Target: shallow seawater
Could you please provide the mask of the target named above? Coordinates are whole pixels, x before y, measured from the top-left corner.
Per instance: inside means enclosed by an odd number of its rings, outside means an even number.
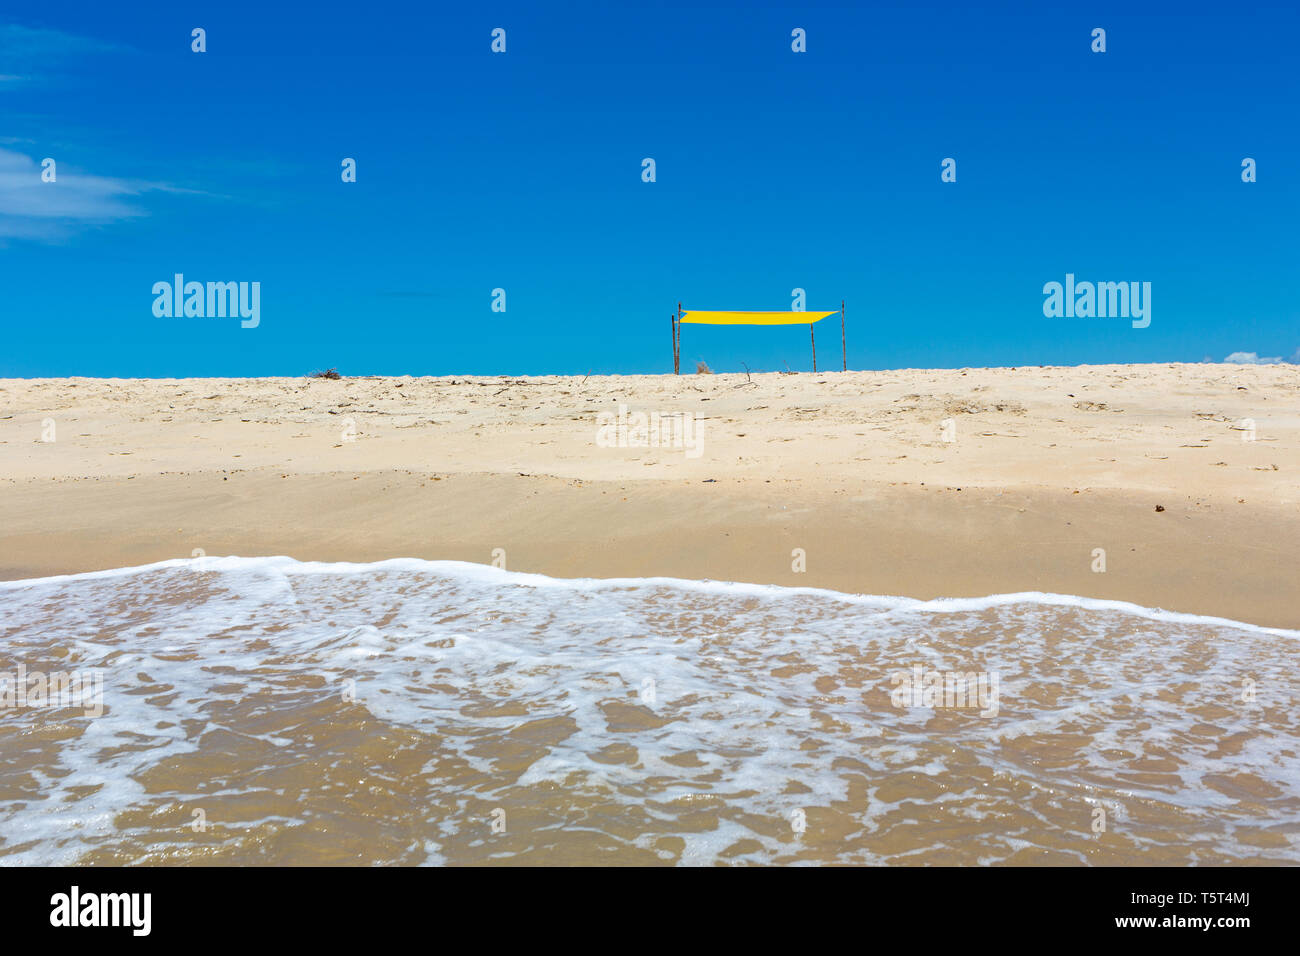
[[[1300,634],[1097,601],[1039,594],[927,602],[799,589],[666,580],[565,581],[452,562],[391,561],[368,565],[303,564],[287,558],[205,558],[102,573],[0,584],[0,864],[697,864],[740,863],[991,864],[1199,864],[1300,862]],[[59,700],[42,699],[43,682],[60,673],[78,680]]]

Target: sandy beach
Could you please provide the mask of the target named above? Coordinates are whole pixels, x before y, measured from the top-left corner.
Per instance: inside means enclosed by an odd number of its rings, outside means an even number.
[[[846,592],[932,598],[1040,591],[1111,599],[1270,626],[1300,628],[1294,593],[1300,558],[1300,370],[1294,366],[1156,365],[766,374],[308,379],[0,379],[0,578],[14,579],[142,564],[193,555],[288,555],[301,560],[369,561],[393,557],[456,559],[563,577],[659,576],[824,587]],[[643,447],[646,435],[616,427],[638,413],[689,417],[697,447]]]
[[[1296,609],[1299,368],[1211,364],[748,375],[0,381],[0,709],[7,746],[0,775],[0,864],[446,865],[519,864],[1217,865],[1294,863],[1297,853],[1295,667]]]

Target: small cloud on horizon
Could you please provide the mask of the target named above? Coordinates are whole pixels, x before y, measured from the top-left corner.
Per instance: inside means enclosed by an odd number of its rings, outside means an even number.
[[[1233,352],[1223,359],[1224,364],[1252,365],[1300,364],[1300,347],[1287,359],[1280,356],[1262,357],[1255,352],[1247,352],[1241,351]]]

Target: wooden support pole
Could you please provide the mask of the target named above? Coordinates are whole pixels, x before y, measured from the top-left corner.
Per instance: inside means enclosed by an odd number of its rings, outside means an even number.
[[[842,343],[843,366],[843,370],[847,372],[847,357],[845,339],[845,304],[842,298],[841,311]]]
[[[670,313],[670,320],[672,340],[672,352],[674,367],[676,371],[677,361],[677,339],[676,316]]]
[[[817,369],[816,363],[815,342],[815,323],[810,323],[810,336],[812,344],[813,372],[816,373]]]
[[[675,374],[680,374],[681,331],[681,326],[682,308],[681,303],[679,300],[676,329],[676,351],[674,363],[674,370]]]

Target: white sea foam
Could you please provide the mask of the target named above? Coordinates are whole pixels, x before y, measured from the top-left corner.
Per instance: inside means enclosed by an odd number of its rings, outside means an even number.
[[[1074,596],[1032,593],[929,601],[748,584],[666,579],[563,580],[469,564],[402,559],[366,564],[325,564],[274,558],[212,557],[0,584],[0,667],[103,669],[105,713],[0,711],[0,862],[59,864],[110,851],[134,859],[187,859],[201,846],[249,849],[322,827],[316,798],[285,782],[308,766],[325,794],[363,779],[375,796],[353,795],[362,809],[401,826],[400,849],[374,851],[376,861],[455,862],[619,850],[682,862],[941,862],[947,857],[995,862],[1034,847],[1088,860],[1093,808],[1107,808],[1111,835],[1135,853],[1179,846],[1189,862],[1255,858],[1300,860],[1300,733],[1294,700],[1300,633]],[[891,705],[891,674],[919,665],[937,671],[997,673],[1001,681],[997,716]],[[352,741],[363,721],[335,740],[344,691],[399,749],[381,759]],[[186,829],[196,808],[218,824],[204,845]],[[950,835],[955,821],[979,837],[973,849]],[[495,834],[486,818],[499,805],[511,823]],[[311,839],[346,842],[343,822]],[[807,814],[807,832],[792,831],[793,812]]]

